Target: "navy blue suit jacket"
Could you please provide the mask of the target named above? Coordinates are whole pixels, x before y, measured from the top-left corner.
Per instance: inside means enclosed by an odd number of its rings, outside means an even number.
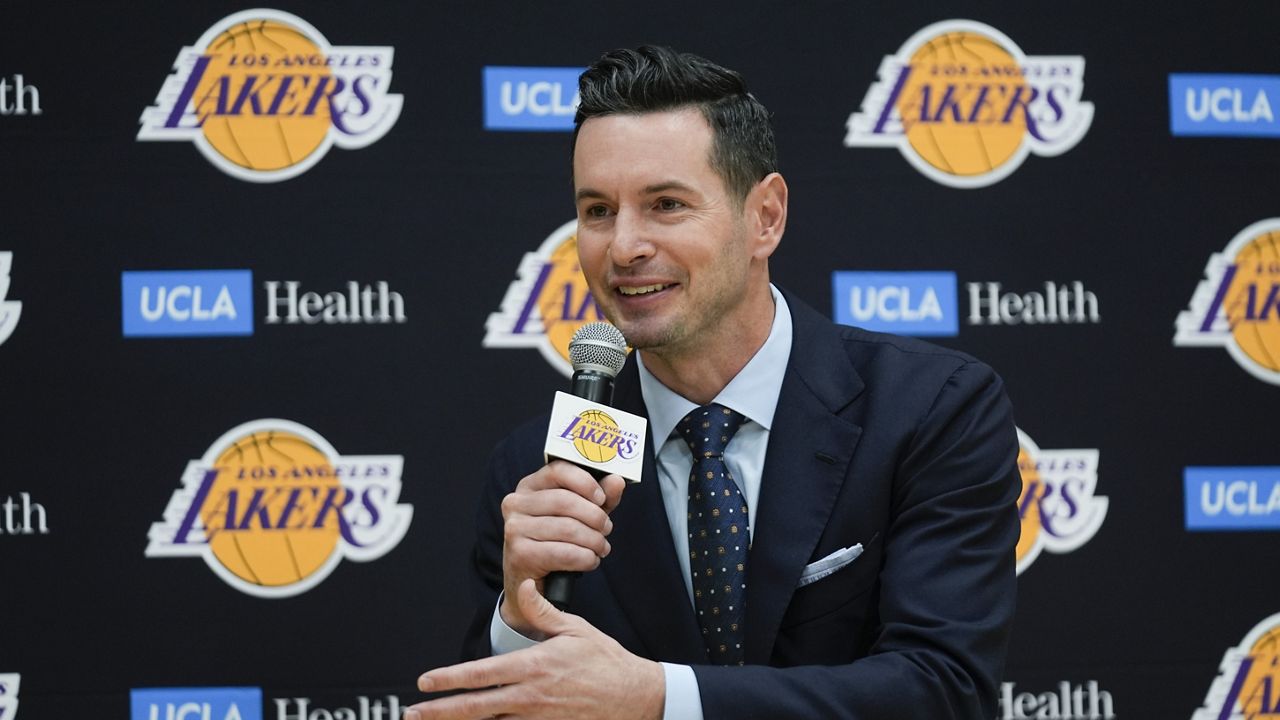
[[[769,439],[749,559],[745,627],[745,667],[710,666],[680,572],[655,472],[653,438],[648,442],[643,482],[627,488],[613,515],[612,551],[598,569],[579,578],[570,608],[638,656],[694,666],[706,719],[993,718],[1015,600],[1015,546],[1019,535],[1017,441],[1009,403],[996,373],[971,357],[918,341],[835,325],[788,294],[794,326],[793,345]],[[489,625],[502,581],[502,498],[526,475],[541,467],[546,417],[521,427],[495,450],[481,504],[474,562],[480,601],[463,650],[470,658],[489,655]],[[804,566],[858,542],[864,554],[835,574],[797,589]],[[616,379],[615,406],[646,415],[633,357]]]

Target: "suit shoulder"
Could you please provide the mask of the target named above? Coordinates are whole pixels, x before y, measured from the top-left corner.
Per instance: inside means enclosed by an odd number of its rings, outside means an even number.
[[[851,326],[837,326],[841,338],[851,359],[860,370],[886,363],[910,365],[916,372],[927,369],[950,374],[966,365],[973,364],[989,370],[986,365],[967,353],[947,348],[919,339],[871,331]]]

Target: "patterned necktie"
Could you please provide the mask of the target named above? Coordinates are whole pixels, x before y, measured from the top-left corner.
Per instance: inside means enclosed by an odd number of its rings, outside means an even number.
[[[747,504],[724,461],[723,452],[746,417],[717,403],[694,409],[676,427],[688,444],[694,458],[688,490],[689,559],[695,610],[711,662],[720,665],[743,665],[743,629],[746,570],[750,540],[749,518]]]

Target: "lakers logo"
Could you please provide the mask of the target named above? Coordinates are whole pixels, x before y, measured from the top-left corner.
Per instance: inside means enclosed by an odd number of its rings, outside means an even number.
[[[1226,651],[1220,664],[1219,675],[1212,683],[1206,697],[1204,706],[1194,713],[1191,720],[1273,720],[1280,719],[1280,612],[1263,620],[1248,633],[1239,645]]]
[[[183,487],[174,492],[161,522],[152,525],[146,557],[201,557],[224,582],[247,594],[270,598],[289,597],[309,590],[329,575],[343,557],[358,561],[377,559],[399,544],[412,518],[413,507],[400,503],[402,456],[340,456],[325,439],[304,426],[284,420],[268,419],[241,424],[218,439],[201,459],[190,461],[182,478]]]
[[[634,458],[639,446],[639,439],[637,435],[621,429],[613,418],[601,410],[588,409],[575,416],[559,434],[560,438],[570,442],[578,453],[585,459],[598,463],[607,463],[617,457],[627,460]]]
[[[604,319],[591,294],[578,262],[576,242],[577,220],[564,224],[545,239],[537,251],[525,255],[520,264],[517,278],[510,286],[501,304],[501,309],[488,317],[483,346],[491,348],[537,348],[551,365],[568,376],[573,372],[566,348],[574,333],[584,324]]]
[[[138,141],[189,140],[218,168],[238,179],[270,183],[294,177],[313,167],[334,144],[345,149],[363,148],[378,140],[395,124],[401,110],[402,96],[388,93],[394,48],[379,46],[331,46],[318,30],[294,15],[274,10],[260,9],[236,13],[216,23],[192,46],[182,48],[153,105],[142,113]]]
[[[1018,502],[1022,533],[1016,548],[1016,572],[1020,574],[1033,563],[1043,550],[1060,554],[1078,549],[1093,537],[1106,517],[1108,498],[1095,495],[1099,452],[1095,449],[1045,450],[1038,447],[1026,433],[1018,429],[1019,447],[1018,465],[1022,481],[1022,490]]]
[[[1252,224],[1236,235],[1223,252],[1212,255],[1206,265],[1205,276],[1194,292],[1189,307],[1177,317],[1174,345],[1190,347],[1224,347],[1238,364],[1260,380],[1280,385],[1280,218],[1273,218]]]
[[[1085,58],[1078,56],[1028,56],[1004,34],[984,24],[966,20],[950,20],[928,26],[911,37],[895,55],[885,56],[879,69],[879,80],[870,87],[859,111],[848,117],[846,147],[895,147],[921,172],[937,182],[956,188],[986,187],[1009,176],[1031,154],[1054,157],[1074,147],[1090,128],[1094,105],[1082,100]]]

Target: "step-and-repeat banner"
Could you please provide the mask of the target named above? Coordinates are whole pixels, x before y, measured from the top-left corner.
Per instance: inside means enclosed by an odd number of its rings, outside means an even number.
[[[774,281],[839,322],[920,337],[979,356],[1003,374],[1017,411],[1022,481],[1018,612],[1001,698],[1001,718],[1280,718],[1280,422],[1280,70],[1274,40],[1280,8],[1269,2],[1152,9],[1121,4],[977,7],[965,3],[873,5],[846,0],[802,3],[280,3],[264,9],[218,2],[16,2],[0,10],[0,720],[55,718],[362,720],[399,717],[420,671],[454,661],[473,605],[465,576],[484,461],[512,426],[544,411],[568,374],[565,344],[576,327],[599,316],[577,266],[568,154],[578,72],[604,50],[654,42],[697,53],[740,71],[773,114],[792,201],[789,230],[772,265]]]

